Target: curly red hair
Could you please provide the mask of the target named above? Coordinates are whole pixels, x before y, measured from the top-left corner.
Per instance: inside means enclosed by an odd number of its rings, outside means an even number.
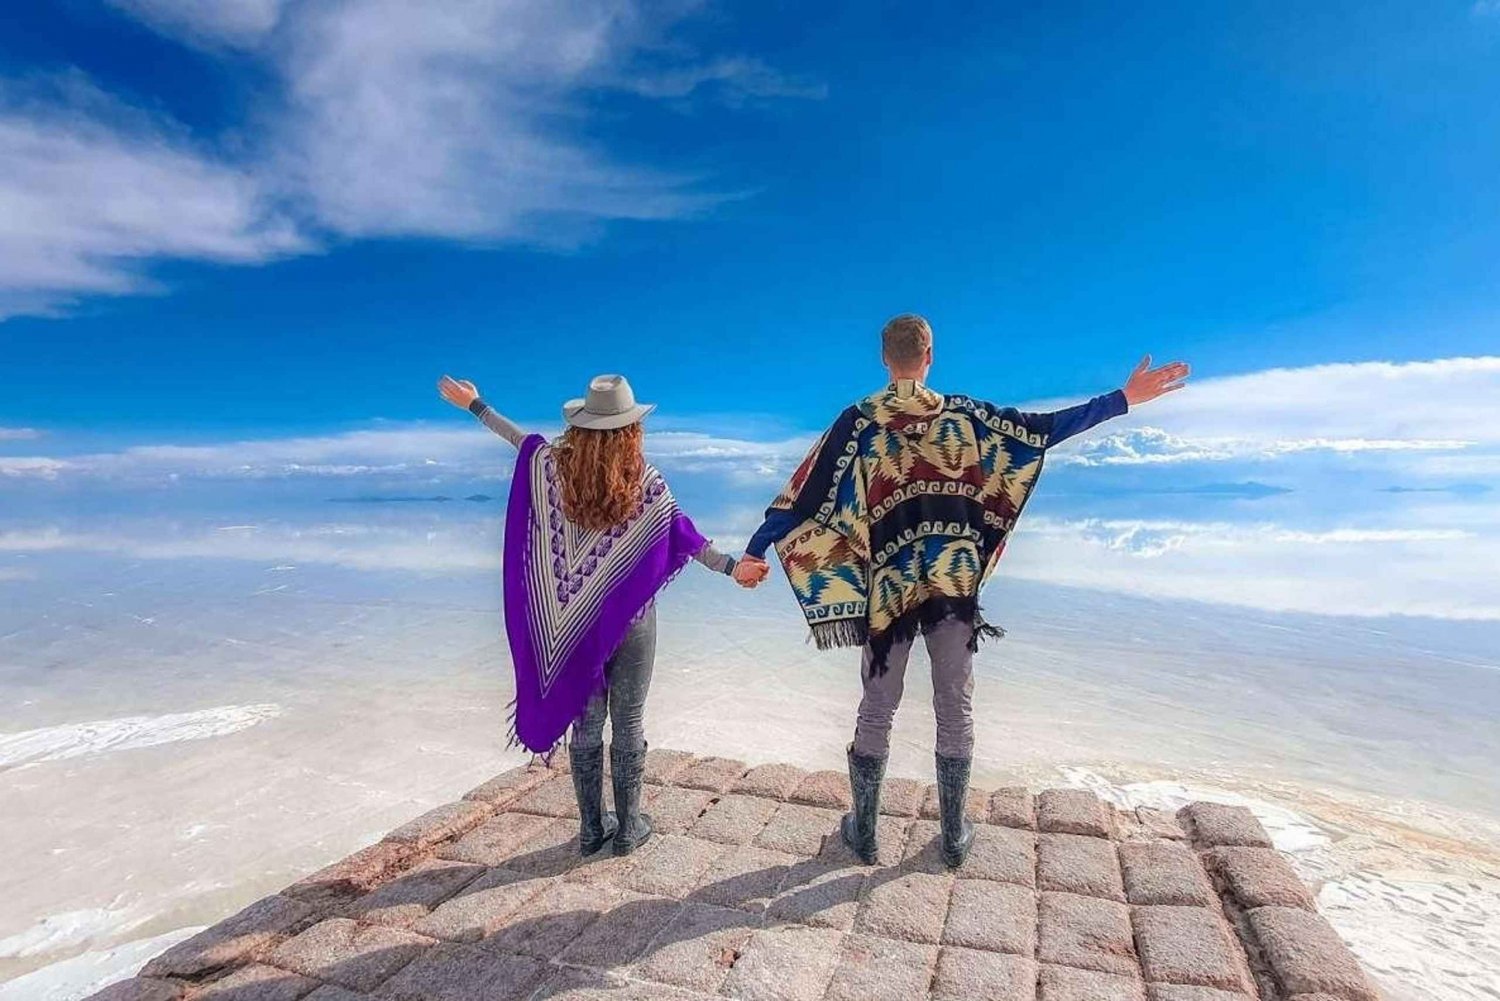
[[[626,520],[641,505],[645,464],[643,450],[644,426],[636,423],[619,429],[599,430],[568,427],[556,452],[564,513],[575,524],[587,530],[605,530]]]

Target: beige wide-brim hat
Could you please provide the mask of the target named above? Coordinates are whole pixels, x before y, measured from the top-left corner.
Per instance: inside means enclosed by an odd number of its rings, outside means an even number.
[[[570,400],[563,405],[564,420],[571,426],[594,430],[608,430],[622,428],[638,422],[655,409],[655,404],[638,404],[628,380],[622,375],[607,374],[594,377],[591,381],[586,398]]]

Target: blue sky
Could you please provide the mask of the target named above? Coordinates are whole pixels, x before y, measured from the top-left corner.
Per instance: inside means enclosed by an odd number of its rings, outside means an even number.
[[[1010,404],[1059,405],[1117,387],[1141,352],[1193,362],[1193,386],[1062,448],[1006,562],[1012,577],[1278,610],[1500,619],[1500,163],[1500,5],[1493,0],[1395,3],[1074,5],[638,3],[633,0],[62,0],[8,8],[0,55],[0,581],[35,579],[39,552],[109,552],[130,558],[323,560],[433,572],[492,559],[493,512],[329,505],[327,499],[503,494],[510,454],[434,394],[439,373],[472,378],[503,410],[544,431],[594,372],[625,371],[658,410],[648,447],[703,525],[735,547],[813,436],[845,403],[881,382],[876,332],[891,313],[921,310],[938,331],[934,385]]]
[[[286,432],[435,417],[431,380],[445,369],[469,376],[521,416],[546,416],[594,370],[625,370],[669,414],[766,412],[808,428],[879,377],[873,335],[889,313],[925,311],[939,331],[938,384],[1010,401],[1111,389],[1143,350],[1189,358],[1203,376],[1318,363],[1486,354],[1496,344],[1500,273],[1500,14],[1491,3],[1151,4],[1143,12],[1090,3],[1059,11],[984,4],[869,5],[554,3],[412,5],[376,0],[319,5],[279,0],[70,0],[21,5],[0,37],[0,125],[11,137],[0,186],[9,221],[0,220],[0,344],[7,358],[0,424],[170,434]]]

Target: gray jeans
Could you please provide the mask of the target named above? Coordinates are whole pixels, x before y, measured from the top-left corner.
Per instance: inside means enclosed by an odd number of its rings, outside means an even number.
[[[612,726],[612,745],[622,750],[643,750],[646,745],[643,730],[644,707],[652,676],[656,638],[656,614],[654,605],[629,630],[605,665],[607,690],[591,699],[582,717],[573,726],[572,745],[584,749],[602,746],[606,715],[610,718]]]
[[[931,628],[923,636],[931,663],[936,721],[936,751],[944,757],[971,758],[973,747],[972,700],[973,683],[972,668],[973,654],[968,647],[974,630],[969,624],[949,617]],[[864,651],[862,667],[863,695],[859,708],[853,745],[856,753],[882,758],[888,753],[893,719],[904,690],[904,677],[912,644],[906,642],[893,645],[888,655],[886,673],[876,676],[871,669],[872,658],[868,646]]]

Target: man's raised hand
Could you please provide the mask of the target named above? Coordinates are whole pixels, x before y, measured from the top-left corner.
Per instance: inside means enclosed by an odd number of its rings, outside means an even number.
[[[1148,353],[1140,362],[1131,374],[1123,389],[1129,406],[1134,407],[1181,388],[1190,374],[1190,368],[1186,362],[1175,361],[1154,369],[1150,368],[1151,357]]]
[[[438,382],[438,390],[441,397],[454,406],[467,410],[473,402],[479,395],[477,388],[473,383],[466,380],[457,380],[445,374]]]
[[[753,589],[766,579],[769,574],[769,564],[764,560],[746,554],[737,561],[732,576],[736,583],[748,589]]]

